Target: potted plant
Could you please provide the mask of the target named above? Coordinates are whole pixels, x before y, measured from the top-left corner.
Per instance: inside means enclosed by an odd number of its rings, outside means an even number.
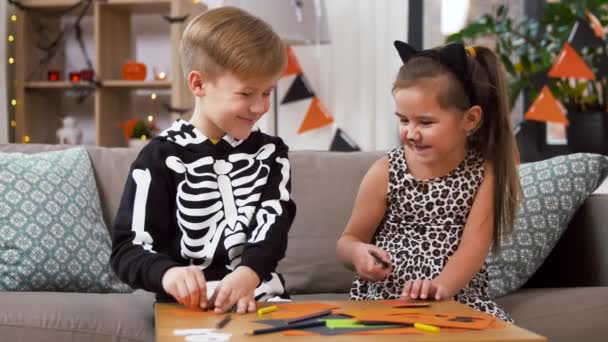
[[[588,13],[592,13],[604,26],[608,21],[608,0],[585,1],[563,0],[546,4],[543,17],[539,20],[532,18],[526,18],[516,21],[508,16],[508,7],[503,5],[497,7],[493,13],[485,14],[459,31],[447,37],[447,42],[458,42],[471,43],[480,38],[493,38],[495,50],[502,60],[508,75],[510,104],[513,105],[518,95],[522,92],[526,93],[529,99],[535,99],[541,89],[541,84],[545,83],[550,89],[555,98],[561,102],[567,111],[567,117],[570,123],[566,130],[569,145],[573,151],[608,153],[608,78],[602,68],[607,68],[606,50],[608,42],[605,38],[596,38],[602,42],[596,47],[586,47],[579,49],[578,53],[597,76],[595,80],[584,80],[548,78],[547,73],[562,50],[578,20],[589,23]]]
[[[136,147],[140,148],[144,146],[150,138],[151,138],[159,131],[154,121],[145,121],[141,119],[137,118],[133,118],[121,124],[125,138],[130,148],[131,147]]]

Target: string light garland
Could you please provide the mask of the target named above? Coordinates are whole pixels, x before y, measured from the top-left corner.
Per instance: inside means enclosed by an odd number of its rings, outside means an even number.
[[[59,11],[52,11],[53,17],[59,17],[79,8],[81,8],[76,17],[74,24],[65,27],[47,44],[38,43],[37,48],[44,51],[44,55],[40,59],[38,65],[25,78],[29,80],[43,68],[47,67],[60,48],[62,43],[71,32],[75,32],[76,39],[83,54],[88,70],[94,70],[93,65],[85,46],[82,37],[81,21],[91,6],[94,0],[81,0]],[[101,82],[93,78],[86,81],[93,85],[93,88],[82,88],[77,90],[77,103],[81,103],[97,88],[102,86]],[[8,0],[8,3],[18,10],[35,13],[42,15],[49,15],[49,12],[40,8],[23,5],[19,0]],[[13,98],[10,102],[12,110],[8,113],[14,117],[16,116],[15,110],[21,101],[17,98]],[[16,24],[19,18],[18,13],[13,13],[10,17],[11,24]],[[17,38],[14,33],[10,33],[7,37],[8,43],[14,43]],[[23,132],[22,143],[29,143],[31,139],[27,132]],[[8,61],[9,67],[14,67],[17,62],[13,56],[9,56]],[[46,30],[44,27],[38,27],[38,36],[43,37]],[[18,123],[15,118],[10,121],[10,127],[16,129]],[[15,70],[10,68],[11,74],[15,75]],[[13,79],[13,84],[17,86],[17,81]],[[14,138],[15,131],[10,132]],[[16,31],[13,25],[12,32]],[[18,91],[12,90],[16,93]]]

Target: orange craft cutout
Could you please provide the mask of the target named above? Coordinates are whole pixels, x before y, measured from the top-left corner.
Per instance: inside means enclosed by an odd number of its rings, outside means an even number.
[[[298,135],[307,131],[317,129],[332,123],[334,120],[323,105],[321,104],[319,100],[315,97],[312,101],[305,118],[299,128]]]
[[[595,15],[594,15],[586,9],[585,8],[585,12],[590,22],[594,32],[596,36],[600,38],[604,38],[605,34],[604,28],[603,27],[601,23]]]
[[[284,74],[283,72],[283,77],[291,75],[298,75],[303,73],[296,56],[292,48],[291,47],[287,47],[287,64]]]
[[[569,122],[560,103],[556,100],[547,86],[543,86],[541,92],[530,107],[524,117],[527,120],[531,120],[545,122],[554,122],[569,125]]]
[[[551,69],[548,74],[549,77],[558,78],[573,78],[595,80],[595,75],[584,60],[583,60],[569,43],[565,43],[563,49],[557,57]]]

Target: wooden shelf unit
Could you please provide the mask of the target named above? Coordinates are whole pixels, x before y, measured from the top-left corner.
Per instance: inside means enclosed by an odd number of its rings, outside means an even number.
[[[85,15],[93,20],[94,51],[89,51],[94,62],[95,79],[101,82],[98,87],[89,82],[46,81],[46,70],[37,70],[40,54],[35,45],[36,24],[43,19],[49,35],[57,34],[61,29],[61,16],[53,17],[52,13],[59,13],[79,2],[78,0],[21,0],[22,5],[36,10],[15,10],[18,17],[15,29],[16,40],[14,46],[15,64],[14,69],[15,83],[14,96],[19,104],[15,109],[15,126],[14,142],[24,142],[28,136],[30,143],[57,143],[55,133],[61,124],[59,118],[63,117],[62,108],[62,97],[69,91],[91,91],[94,98],[86,109],[93,119],[95,128],[95,144],[103,146],[126,146],[124,138],[118,124],[132,118],[133,108],[132,93],[142,89],[159,90],[171,90],[170,105],[177,108],[193,108],[193,99],[189,92],[181,70],[179,51],[179,41],[188,21],[206,8],[190,0],[115,0],[93,1]],[[137,34],[131,30],[133,16],[152,14],[176,17],[188,16],[182,23],[167,23],[167,38],[171,47],[166,56],[167,64],[170,68],[170,79],[159,81],[130,81],[122,80],[121,70],[123,61],[133,59]],[[65,60],[58,59],[53,66],[59,70],[65,70]],[[80,7],[68,13],[72,18],[80,11]],[[153,69],[147,65],[148,76]]]

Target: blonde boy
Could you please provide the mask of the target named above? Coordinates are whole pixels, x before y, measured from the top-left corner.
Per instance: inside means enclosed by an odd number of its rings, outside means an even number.
[[[184,32],[181,43],[182,63],[189,87],[196,99],[192,119],[188,122],[179,119],[168,129],[150,141],[132,165],[113,229],[112,266],[121,279],[133,287],[155,292],[159,301],[174,300],[191,308],[213,309],[217,312],[224,312],[235,306],[239,314],[256,310],[256,301],[288,298],[282,277],[275,271],[278,261],[284,257],[289,229],[297,210],[290,196],[290,165],[287,156],[288,149],[281,139],[261,133],[253,125],[268,111],[270,93],[286,66],[286,54],[284,45],[268,24],[240,9],[229,7],[222,7],[204,13],[193,19]]]

